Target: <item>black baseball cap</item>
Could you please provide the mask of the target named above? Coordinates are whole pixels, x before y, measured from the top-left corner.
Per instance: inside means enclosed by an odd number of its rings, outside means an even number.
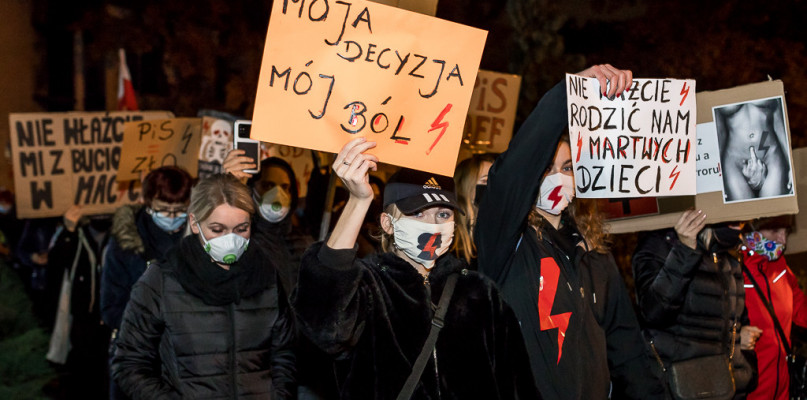
[[[410,214],[425,208],[440,205],[450,207],[464,214],[456,199],[454,182],[453,178],[412,169],[402,168],[389,179],[384,190],[383,204],[384,208],[394,203],[405,214]]]

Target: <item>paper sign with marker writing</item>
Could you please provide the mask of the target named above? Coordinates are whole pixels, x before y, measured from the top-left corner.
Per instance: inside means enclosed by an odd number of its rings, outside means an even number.
[[[124,137],[124,125],[128,122],[173,117],[169,111],[143,111],[138,112],[80,112],[11,114],[9,118],[17,213],[19,218],[39,218],[60,216],[74,204],[81,205],[85,214],[110,213],[120,206],[137,201],[140,193],[139,182],[125,182],[116,176],[121,157],[121,148]]]
[[[124,136],[118,173],[118,180],[122,181],[126,180],[139,179],[153,170],[163,166],[178,166],[184,168],[193,178],[197,175],[201,137],[201,118],[177,118],[171,119],[132,122],[125,125]]]
[[[628,90],[612,99],[602,97],[599,82],[594,79],[567,74],[567,84],[569,129],[577,195],[583,198],[622,198],[694,195],[696,191],[695,170],[696,120],[695,80],[635,79]]]
[[[453,172],[463,132],[463,127],[486,36],[486,31],[371,2],[308,2],[276,1],[273,6],[262,63],[250,137],[267,142],[337,153],[350,139],[361,136],[379,144],[372,152],[383,162],[451,176]]]

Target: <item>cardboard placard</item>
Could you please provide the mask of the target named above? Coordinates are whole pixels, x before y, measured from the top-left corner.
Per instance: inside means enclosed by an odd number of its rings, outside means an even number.
[[[695,80],[653,79],[634,79],[630,89],[610,100],[601,95],[599,80],[566,74],[570,140],[577,196],[583,198],[625,198],[692,195],[696,193],[694,148],[696,131]]]
[[[758,218],[798,213],[798,203],[792,181],[781,177],[793,174],[789,126],[782,82],[777,80],[747,85],[718,91],[697,93],[698,119],[697,136],[701,146],[697,146],[699,160],[696,175],[698,182],[705,179],[705,183],[698,183],[699,193],[695,196],[686,196],[657,199],[659,211],[657,215],[606,221],[611,233],[624,233],[673,227],[683,211],[689,208],[702,209],[706,214],[708,224],[730,221],[742,221]],[[728,142],[717,139],[718,149],[712,144],[706,143],[719,129],[714,110],[727,110],[727,106],[737,106],[740,103],[753,110],[753,123],[743,121],[743,126],[749,127],[762,122],[774,124],[776,112],[781,113],[780,126],[773,129],[782,129],[781,139],[775,140],[787,142],[777,144],[784,155],[777,159],[766,154],[772,135],[763,140],[762,131],[751,129],[745,132],[746,138],[750,138],[753,144],[742,143],[741,156],[726,155]],[[738,201],[732,201],[724,196],[724,181],[727,165],[725,159],[735,166],[749,163],[751,146],[755,147],[755,154],[772,169],[775,163],[785,164],[786,173],[779,174],[780,192],[773,195],[759,195]],[[764,101],[772,98],[781,99],[780,103],[772,105]],[[746,111],[729,109],[729,111],[742,113]],[[743,158],[747,151],[749,155],[748,159]],[[761,143],[763,152],[758,151]]]
[[[199,148],[198,163],[198,174],[199,178],[204,178],[222,172],[222,164],[227,155],[233,148],[233,122],[223,119],[207,116],[202,116],[202,123],[201,144]]]
[[[124,136],[118,173],[118,181],[122,181],[140,179],[154,169],[164,166],[178,166],[183,168],[194,178],[197,174],[199,149],[201,141],[201,118],[175,118],[155,120],[131,122],[124,125]]]
[[[370,0],[377,3],[395,7],[431,16],[435,16],[438,2],[438,0]]]
[[[796,216],[795,226],[793,232],[788,236],[786,254],[793,254],[803,252],[807,252],[807,194],[807,179],[796,179],[796,192],[801,195],[798,199],[798,208],[800,210]],[[792,151],[795,176],[800,177],[807,175],[807,148],[799,148]]]
[[[505,151],[512,137],[521,83],[521,79],[519,75],[506,74],[484,70],[480,70],[475,81],[473,93],[465,124],[462,148],[472,153],[500,153]]]
[[[85,214],[110,213],[121,205],[135,202],[139,195],[139,183],[133,181],[119,185],[117,173],[126,122],[173,117],[172,113],[164,111],[141,111],[137,112],[75,112],[53,113],[21,113],[9,115],[17,215],[21,218],[39,218],[60,216],[74,204],[83,205]]]
[[[272,143],[337,153],[344,144],[357,136],[363,136],[379,145],[371,151],[384,162],[449,176],[453,174],[473,86],[487,33],[478,29],[371,2],[306,2],[277,1],[273,6],[262,63],[253,117],[252,138]]]

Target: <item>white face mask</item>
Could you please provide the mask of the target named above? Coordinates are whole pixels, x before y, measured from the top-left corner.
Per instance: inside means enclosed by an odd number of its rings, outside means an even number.
[[[241,257],[248,247],[249,240],[233,232],[208,240],[204,236],[201,226],[197,223],[199,234],[204,243],[204,249],[211,257],[216,262],[224,264],[231,264],[235,262]]]
[[[264,193],[262,197],[259,209],[261,216],[269,222],[276,223],[284,219],[289,214],[291,203],[291,196],[279,186],[275,186],[270,190]]]
[[[409,258],[422,265],[427,269],[431,269],[434,265],[437,258],[446,253],[453,240],[455,225],[453,221],[440,224],[434,224],[423,222],[413,219],[404,217],[392,222],[394,233],[394,243],[397,248],[405,253]]]
[[[536,207],[552,215],[559,215],[569,204],[573,200],[575,196],[574,180],[572,176],[561,173],[557,173],[545,177],[541,183],[538,198],[536,203]]]

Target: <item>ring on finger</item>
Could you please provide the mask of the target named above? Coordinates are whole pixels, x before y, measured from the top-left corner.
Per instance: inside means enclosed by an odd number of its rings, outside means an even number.
[[[351,164],[346,161],[341,162],[345,165],[349,165]]]

